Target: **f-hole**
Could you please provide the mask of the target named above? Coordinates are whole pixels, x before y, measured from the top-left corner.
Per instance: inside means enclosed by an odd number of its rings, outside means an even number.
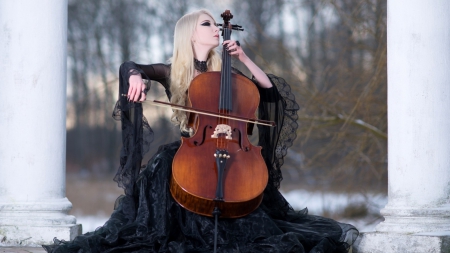
[[[210,125],[206,125],[203,129],[202,138],[200,141],[200,142],[196,140],[193,141],[193,144],[196,146],[201,146],[204,142],[206,138],[206,133],[207,129],[211,129],[214,128]]]

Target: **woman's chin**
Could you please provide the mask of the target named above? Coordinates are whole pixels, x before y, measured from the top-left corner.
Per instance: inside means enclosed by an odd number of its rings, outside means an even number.
[[[212,48],[213,49],[217,48],[218,47],[220,43],[215,44]]]

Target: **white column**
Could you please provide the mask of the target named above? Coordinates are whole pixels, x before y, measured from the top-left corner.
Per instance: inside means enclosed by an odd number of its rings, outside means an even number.
[[[35,245],[51,243],[54,237],[61,239],[70,240],[81,231],[81,226],[76,224],[76,218],[67,214],[72,205],[65,196],[66,104],[66,62],[67,20],[67,0],[0,0],[0,7],[0,212],[0,245]]]
[[[421,0],[388,0],[387,30],[388,42],[388,158],[388,203],[381,213],[386,220],[376,227],[376,232],[364,234],[358,252],[450,252],[450,14],[450,1],[446,0],[425,1]]]

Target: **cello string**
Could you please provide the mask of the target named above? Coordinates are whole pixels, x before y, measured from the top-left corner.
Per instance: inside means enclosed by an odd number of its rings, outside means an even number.
[[[224,81],[224,77],[223,73],[224,69],[224,61],[226,54],[225,46],[223,46],[222,55],[222,66],[221,71],[222,69],[221,78],[220,86],[219,99],[219,114],[223,113],[222,112],[223,104],[222,96],[221,95],[223,91],[222,92],[222,88]],[[217,138],[216,143],[216,147],[220,148],[220,138]],[[222,123],[222,119],[219,119],[217,124],[221,124]],[[225,34],[225,27],[223,32],[224,32],[223,37]],[[225,41],[225,37],[223,38]]]
[[[227,87],[226,85],[227,90],[226,94],[227,98],[226,103],[227,101],[227,109],[226,113],[229,114],[232,112],[232,105],[231,86],[231,80],[232,82],[231,75],[231,56],[230,54],[226,54],[228,55],[227,74]],[[228,144],[230,140],[227,139],[225,143],[225,149],[229,150],[228,149]],[[228,39],[232,38],[231,37],[231,29],[228,29],[229,33],[228,34]],[[230,121],[227,119],[225,119],[226,124],[229,125],[230,125]]]
[[[227,62],[227,51],[225,45],[223,46],[222,55],[222,71],[221,76],[220,91],[219,96],[220,94],[219,102],[220,100],[219,113],[219,114],[223,114],[223,108],[225,108],[224,93],[224,85],[226,82],[226,76],[225,74]],[[221,149],[223,144],[221,138],[218,138],[217,143],[218,148]],[[227,40],[227,27],[224,27],[223,33],[224,31],[223,38],[225,40]],[[223,123],[223,118],[219,119],[219,124]]]
[[[224,114],[225,106],[226,106],[224,97],[225,91],[226,78],[226,74],[227,58],[228,51],[225,46],[224,49],[223,61],[222,70],[222,74],[221,72],[222,77],[221,88],[221,92],[220,94],[222,103],[221,106],[220,111],[221,109],[221,114]],[[224,32],[224,40],[227,40],[227,33],[228,29],[229,28],[225,27]],[[224,148],[223,147],[223,143],[222,136],[218,139],[220,139],[220,149]],[[223,119],[220,120],[221,124],[225,123],[224,122]]]
[[[229,94],[230,78],[231,58],[230,54],[228,52],[226,55],[225,78],[225,95],[224,93],[225,101],[225,107],[224,114],[225,114],[229,113],[230,107],[230,98]],[[224,139],[222,148],[225,149],[227,148],[228,140],[229,139]],[[227,40],[231,39],[230,38],[230,33],[231,35],[230,29],[227,29]],[[224,119],[224,124],[229,125],[228,119]]]
[[[231,57],[227,50],[226,56],[226,60],[225,71],[224,76],[225,74],[224,93],[224,102],[225,106],[224,107],[223,114],[227,114],[229,110],[229,98],[228,93],[229,81],[229,69],[231,64],[230,60]],[[228,143],[228,139],[224,138],[223,137],[222,145],[222,149],[226,149],[226,144]],[[227,40],[231,39],[230,38],[230,30],[228,27],[226,35],[227,35]],[[225,125],[229,125],[228,122],[229,121],[225,119],[223,120]]]
[[[227,99],[226,100],[227,106],[226,106],[228,115],[231,112],[232,108],[232,104],[231,99],[232,99],[230,91],[231,83],[231,56],[230,54],[226,54],[228,55],[227,70],[227,76],[226,91],[226,95]],[[229,142],[228,138],[225,142],[224,148],[228,150],[228,140]],[[231,29],[229,29],[228,38],[229,40],[231,37]],[[227,120],[229,119],[225,119],[226,124],[230,126],[230,122]]]

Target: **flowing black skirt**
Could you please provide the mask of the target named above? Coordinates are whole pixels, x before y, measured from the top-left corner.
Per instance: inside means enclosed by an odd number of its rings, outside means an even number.
[[[111,217],[105,224],[94,231],[79,236],[70,242],[55,239],[55,244],[42,246],[49,252],[212,252],[214,244],[214,218],[202,216],[186,210],[174,201],[170,193],[169,186],[172,160],[181,142],[178,141],[161,147],[158,152],[149,162],[146,168],[139,176],[134,195],[121,197]],[[357,237],[358,231],[352,226],[348,224],[343,224],[327,218],[307,214],[307,209],[300,211],[289,210],[282,215],[277,214],[277,201],[273,200],[273,206],[270,201],[265,201],[252,213],[242,218],[232,219],[219,219],[218,228],[218,252],[277,252],[281,253],[294,252],[346,252]],[[276,198],[284,198],[277,191]]]

